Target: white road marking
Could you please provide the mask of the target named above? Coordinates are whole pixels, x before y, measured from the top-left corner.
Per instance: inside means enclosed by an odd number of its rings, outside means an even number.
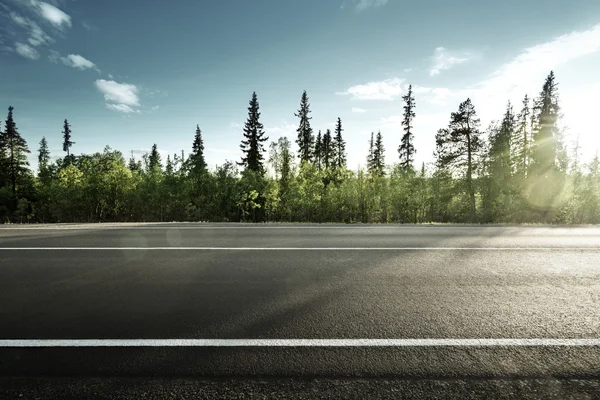
[[[0,251],[116,251],[120,250],[137,251],[164,251],[168,250],[177,251],[599,251],[600,247],[184,247],[167,246],[163,247],[0,247]]]
[[[507,339],[501,338],[499,339],[22,339],[0,340],[0,347],[20,348],[71,347],[543,347],[556,346],[583,347],[600,346],[600,339],[560,339],[544,338],[522,339]]]

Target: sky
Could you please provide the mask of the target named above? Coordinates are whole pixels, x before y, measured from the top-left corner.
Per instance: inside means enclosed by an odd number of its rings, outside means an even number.
[[[402,97],[411,83],[417,103],[414,131],[417,163],[432,161],[436,130],[447,126],[450,114],[468,97],[472,99],[484,127],[501,117],[510,99],[518,112],[524,95],[537,96],[550,69],[556,72],[569,147],[578,135],[583,159],[590,160],[600,146],[600,130],[596,115],[597,95],[600,91],[600,1],[596,0],[422,0],[226,0],[187,1],[145,0],[0,0],[0,107],[13,106],[16,125],[32,150],[31,162],[34,167],[38,142],[45,135],[54,157],[62,156],[62,124],[66,117],[72,126],[73,154],[101,151],[107,145],[138,158],[156,143],[163,155],[190,151],[197,123],[202,128],[208,164],[213,167],[227,160],[238,161],[241,155],[239,145],[252,91],[257,91],[264,126],[271,142],[283,136],[296,140],[297,112],[302,91],[309,92],[314,133],[333,128],[338,116],[343,120],[350,169],[365,165],[370,133],[382,130],[388,165],[397,162],[401,135]]]

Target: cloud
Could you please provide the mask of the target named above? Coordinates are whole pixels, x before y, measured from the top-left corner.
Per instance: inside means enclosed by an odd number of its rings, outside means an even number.
[[[462,64],[468,62],[472,57],[468,54],[463,54],[463,56],[458,56],[450,54],[444,47],[439,47],[435,49],[433,57],[433,63],[429,71],[430,76],[435,76],[440,74],[442,70],[447,70],[453,67],[453,66]]]
[[[14,12],[10,12],[10,16],[13,22],[14,22],[19,26],[28,31],[29,36],[28,40],[29,44],[33,46],[45,45],[55,42],[50,36],[46,34],[43,30],[37,23]]]
[[[552,40],[526,48],[510,61],[504,64],[486,79],[465,91],[465,96],[471,96],[479,104],[485,104],[485,109],[502,108],[506,103],[507,98],[517,103],[526,93],[535,94],[540,90],[544,79],[551,70],[577,59],[600,51],[600,23],[590,29],[583,31],[576,31],[557,37]]]
[[[89,31],[98,31],[99,29],[95,26],[89,23],[84,21],[85,22],[81,22],[82,27]]]
[[[51,50],[49,51],[48,60],[53,63],[58,63],[58,62],[60,59],[61,58],[60,53],[54,50]]]
[[[365,113],[366,111],[365,109],[356,107],[353,107],[352,110],[353,113]]]
[[[280,137],[285,136],[289,138],[294,138],[297,134],[296,130],[298,125],[290,123],[286,121],[282,121],[279,125],[265,128],[265,132],[269,135],[271,139],[275,140]]]
[[[15,45],[15,51],[20,55],[25,58],[27,58],[33,60],[37,60],[40,56],[37,50],[30,46],[26,44],[18,42],[16,42]]]
[[[355,6],[355,11],[360,12],[370,8],[377,8],[386,5],[388,2],[388,0],[359,0]]]
[[[74,54],[70,54],[65,57],[61,57],[60,59],[64,65],[68,66],[82,70],[89,69],[93,69],[99,72],[100,71],[93,62],[87,59],[80,55]]]
[[[418,95],[423,95],[422,98],[429,103],[433,104],[442,105],[446,105],[449,98],[455,94],[453,91],[448,88],[443,88],[441,87],[437,88],[425,87],[416,85],[412,87],[413,94]],[[416,102],[419,102],[418,98]]]
[[[344,92],[338,92],[337,95],[350,95],[353,99],[362,100],[392,100],[402,94],[403,91],[402,86],[403,80],[399,78],[392,78],[387,80],[370,82],[365,84],[353,86]]]
[[[106,106],[108,109],[128,114],[129,113],[139,113],[139,110],[136,110],[125,104],[113,104],[107,103]]]
[[[71,17],[67,14],[58,8],[53,5],[43,2],[35,0],[31,0],[31,4],[38,13],[41,16],[57,28],[61,29],[64,27],[71,27]]]
[[[134,84],[120,83],[110,80],[99,79],[95,81],[96,88],[104,95],[105,101],[122,104],[130,106],[139,106],[140,104],[138,94],[139,90]]]

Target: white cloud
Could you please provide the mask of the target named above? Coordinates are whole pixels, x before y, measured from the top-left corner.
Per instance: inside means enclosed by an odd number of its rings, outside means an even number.
[[[31,0],[31,4],[41,16],[57,28],[61,29],[64,27],[71,27],[71,17],[67,14],[58,8],[53,5],[43,2],[35,0]]]
[[[376,8],[382,6],[383,6],[388,3],[388,0],[359,0],[355,7],[356,11],[359,12],[363,11],[369,8]]]
[[[112,80],[113,80],[113,75],[112,74],[108,74],[108,78]]]
[[[99,72],[100,71],[93,62],[87,59],[80,55],[74,54],[70,54],[65,57],[60,58],[63,63],[68,66],[82,70],[89,69],[93,69]]]
[[[492,117],[492,109],[497,115],[497,109],[502,109],[508,98],[517,105],[525,94],[535,95],[540,90],[544,79],[551,70],[577,59],[600,51],[600,23],[589,30],[581,31],[576,31],[557,37],[553,40],[526,48],[514,58],[503,65],[487,79],[465,91],[465,96],[471,96],[476,104],[486,105],[482,117]]]
[[[456,65],[462,64],[468,62],[471,57],[469,54],[463,54],[463,56],[458,56],[450,54],[444,47],[439,47],[435,49],[433,57],[432,56],[433,62],[432,66],[429,70],[430,76],[434,76],[439,75],[441,71],[449,69]]]
[[[403,80],[399,78],[392,78],[387,80],[370,82],[365,84],[353,86],[344,92],[338,92],[337,95],[350,95],[353,99],[362,100],[392,100],[402,94],[403,91],[402,86]]]
[[[352,110],[353,113],[365,113],[366,111],[365,109],[356,107],[353,107]]]
[[[127,113],[139,113],[139,110],[136,110],[125,104],[105,104],[108,109],[120,112]]]
[[[139,90],[134,84],[120,83],[110,80],[99,79],[95,81],[96,88],[104,95],[105,101],[132,106],[139,106],[140,104],[138,94]]]
[[[60,59],[61,58],[60,53],[54,50],[51,50],[49,51],[48,60],[53,63],[58,63],[58,62]]]
[[[280,137],[284,136],[290,138],[294,138],[297,134],[296,130],[298,125],[290,123],[286,121],[282,121],[278,126],[272,126],[265,128],[265,131],[269,136],[271,140],[276,140]]]
[[[23,28],[27,30],[29,35],[28,42],[33,46],[45,45],[55,42],[50,36],[46,34],[43,30],[37,23],[14,12],[11,12],[10,15],[11,19],[18,25]]]
[[[16,42],[15,45],[15,49],[18,54],[25,58],[27,58],[33,60],[37,60],[40,56],[37,50],[30,46],[26,44],[18,42]]]

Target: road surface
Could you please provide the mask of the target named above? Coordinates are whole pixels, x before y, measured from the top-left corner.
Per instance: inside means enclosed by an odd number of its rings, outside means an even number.
[[[206,397],[249,391],[261,396],[272,392],[283,398],[298,392],[297,384],[314,394],[357,398],[444,393],[461,397],[535,394],[559,398],[570,392],[584,398],[599,391],[600,368],[600,228],[521,227],[288,225],[111,224],[97,225],[0,226],[0,396],[40,393],[49,397],[54,389],[70,387],[75,398],[117,389],[115,381],[127,383],[120,396],[136,398],[144,390],[157,393],[172,384],[169,393],[193,393]]]

